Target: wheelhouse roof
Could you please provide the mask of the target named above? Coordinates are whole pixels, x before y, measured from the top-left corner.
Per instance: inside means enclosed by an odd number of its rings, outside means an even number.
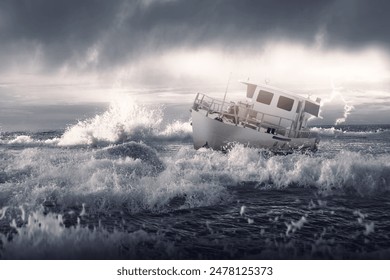
[[[298,100],[303,101],[307,101],[320,105],[319,102],[316,101],[309,98],[302,97],[302,96],[296,93],[291,92],[286,90],[271,86],[263,84],[259,84],[243,81],[239,81],[243,84],[244,84],[248,86],[250,85],[255,86],[266,91],[269,91],[280,95],[284,95],[292,98]]]

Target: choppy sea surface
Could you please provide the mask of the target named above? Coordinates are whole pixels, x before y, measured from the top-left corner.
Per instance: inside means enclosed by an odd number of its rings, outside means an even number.
[[[145,107],[135,103],[123,104],[112,104],[106,112],[69,127],[65,130],[38,132],[0,132],[0,259],[390,259],[390,125],[339,126],[313,127],[312,130],[319,133],[321,140],[318,152],[307,154],[298,152],[287,155],[275,155],[263,150],[253,149],[237,145],[228,154],[207,149],[193,150],[190,118],[184,119],[167,118],[166,109]]]

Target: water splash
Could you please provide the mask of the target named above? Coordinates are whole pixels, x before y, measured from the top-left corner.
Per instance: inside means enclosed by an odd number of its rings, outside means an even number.
[[[162,243],[158,235],[148,233],[140,229],[130,233],[116,230],[109,231],[99,226],[91,229],[78,224],[71,227],[64,227],[65,220],[62,215],[50,213],[45,214],[41,211],[36,211],[29,214],[25,225],[19,227],[14,221],[11,225],[16,233],[10,238],[0,233],[0,241],[2,245],[0,248],[0,259],[108,259],[149,257],[151,255],[168,257],[173,254],[172,246],[168,243]],[[159,248],[156,251],[146,248],[145,244],[154,244],[153,248]]]
[[[158,132],[156,136],[160,138],[164,138],[166,140],[182,140],[191,139],[192,135],[192,128],[190,122],[188,122],[174,121],[174,122],[167,125],[162,131]]]
[[[101,115],[97,115],[93,118],[82,121],[68,129],[61,138],[57,144],[61,146],[82,145],[95,145],[101,142],[115,143],[130,138],[135,138],[140,135],[151,134],[158,128],[162,120],[162,108],[156,108],[152,109],[139,105],[133,100],[129,98],[114,100],[107,111]]]
[[[296,221],[291,221],[291,223],[286,223],[286,227],[287,227],[285,235],[288,236],[290,236],[290,233],[294,233],[298,230],[302,228],[304,225],[304,224],[308,222],[306,218],[307,217],[302,216],[301,219],[295,222]]]
[[[8,207],[6,206],[1,209],[0,210],[0,215],[1,213],[0,220],[1,220],[5,217]]]
[[[331,103],[337,100],[340,100],[343,104],[343,115],[335,120],[335,125],[339,125],[345,123],[348,117],[354,109],[354,106],[349,103],[345,98],[342,92],[344,88],[340,87],[336,87],[333,81],[332,79],[331,84],[332,91],[330,97],[322,99],[321,106],[323,108],[325,104]],[[320,118],[323,118],[321,112],[322,114],[322,110],[320,110]]]
[[[30,136],[26,135],[18,135],[20,136],[16,136],[16,138],[12,139],[7,143],[11,144],[28,144],[33,142],[34,141]]]
[[[162,124],[164,115],[162,107],[149,107],[137,104],[135,101],[129,98],[122,98],[112,102],[108,110],[101,115],[97,115],[93,118],[78,122],[77,124],[67,129],[60,139],[55,140],[59,146],[68,146],[87,145],[98,146],[129,141],[156,140],[163,140],[167,141],[176,140],[189,140],[191,137],[192,129],[190,123],[176,120],[164,126]]]
[[[321,127],[313,127],[309,129],[311,130],[310,131],[314,132],[320,135],[321,136],[340,136],[361,137],[382,134],[384,133],[388,133],[389,131],[388,129],[384,129],[358,130],[348,130],[348,128],[341,128],[329,127],[325,128]]]
[[[11,205],[16,206],[26,203],[33,206],[37,206],[49,203],[57,207],[65,209],[83,204],[87,205],[90,212],[102,212],[118,207],[132,212],[147,211],[166,211],[172,208],[171,201],[178,197],[182,198],[182,202],[174,207],[190,208],[208,205],[214,205],[228,198],[223,186],[217,182],[203,181],[204,174],[195,170],[181,168],[180,162],[187,159],[180,157],[166,161],[158,156],[151,148],[143,144],[129,143],[113,147],[104,148],[91,155],[90,151],[70,150],[50,150],[43,152],[37,148],[24,149],[5,169],[8,177],[16,179],[2,184],[0,199],[3,205]]]
[[[375,223],[371,221],[367,221],[366,218],[369,216],[366,214],[361,213],[361,211],[357,210],[356,210],[352,213],[357,216],[358,216],[357,220],[359,224],[363,226],[364,228],[364,232],[362,233],[366,236],[367,236],[375,232]]]
[[[241,206],[240,211],[240,215],[243,216],[245,214],[246,206]]]
[[[335,125],[339,125],[345,123],[347,119],[348,115],[350,115],[350,114],[354,108],[354,106],[347,104],[347,102],[343,97],[343,102],[345,102],[344,109],[343,117],[336,119],[335,124]]]

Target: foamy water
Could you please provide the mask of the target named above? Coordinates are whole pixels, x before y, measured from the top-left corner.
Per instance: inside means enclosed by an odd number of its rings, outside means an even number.
[[[320,127],[311,129],[323,138],[316,154],[273,155],[266,151],[237,145],[228,154],[207,149],[193,150],[190,120],[163,121],[167,112],[162,108],[150,108],[134,103],[114,102],[105,113],[83,121],[62,131],[39,133],[1,133],[0,138],[0,241],[0,256],[5,259],[100,258],[389,258],[390,217],[387,210],[390,205],[390,128],[385,126],[343,127]]]

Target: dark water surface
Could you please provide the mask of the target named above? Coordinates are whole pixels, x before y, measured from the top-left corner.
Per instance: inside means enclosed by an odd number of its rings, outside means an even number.
[[[134,104],[129,107],[113,106],[106,112],[62,131],[34,132],[1,132],[0,137],[0,258],[11,259],[262,259],[390,259],[390,126],[360,126],[314,127],[322,139],[317,154],[272,155],[264,151],[237,146],[227,154],[205,149],[195,151],[192,147],[190,121],[176,120],[159,109],[151,109]]]

